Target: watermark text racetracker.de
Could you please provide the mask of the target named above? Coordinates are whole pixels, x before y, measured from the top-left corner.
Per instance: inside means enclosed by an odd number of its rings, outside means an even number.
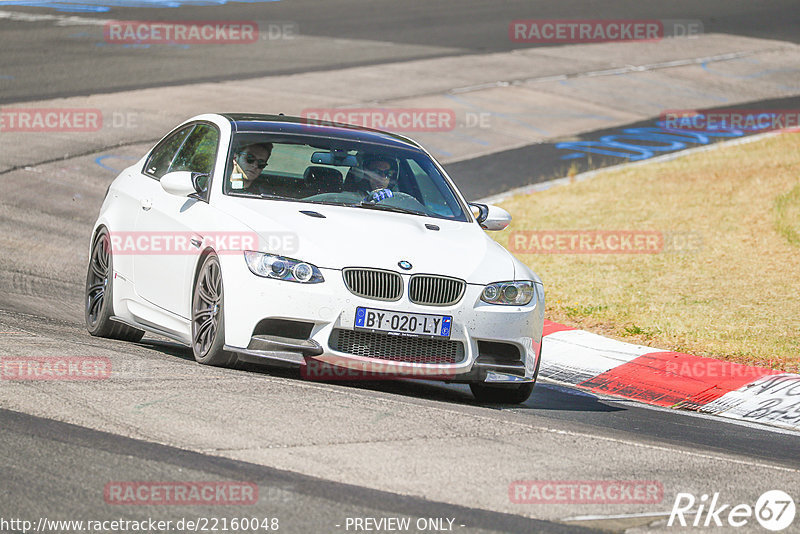
[[[488,129],[492,127],[492,118],[490,112],[467,111],[458,116],[452,108],[319,108],[304,110],[301,115],[310,127],[323,126],[328,122],[398,132],[451,132],[457,128],[476,129]],[[21,108],[4,108],[0,110],[0,133],[12,132],[33,133],[56,132],[96,132],[104,129],[137,129],[149,118],[136,112],[123,109],[103,110],[96,108]]]
[[[401,365],[376,362],[331,356],[306,358],[300,369],[302,377],[307,380],[330,381],[388,380],[401,379],[442,380],[452,379],[456,372],[451,366],[442,364],[409,364]]]
[[[83,132],[97,132],[104,128],[124,129],[131,129],[139,126],[139,114],[134,112],[118,110],[106,112],[96,108],[5,108],[0,111],[0,133],[11,132],[33,133],[56,132],[76,133]]]
[[[261,41],[290,40],[296,38],[299,32],[298,24],[294,22],[272,22],[259,24],[254,21],[207,20],[174,21],[115,20],[104,23],[104,42],[111,44],[138,45],[168,44],[187,45],[220,44],[251,44]]]
[[[106,357],[40,356],[5,356],[0,359],[0,380],[17,381],[70,381],[101,380],[108,379],[111,375],[111,360]]]
[[[187,482],[165,481],[113,481],[106,484],[104,488],[104,498],[106,503],[114,505],[140,505],[144,506],[163,505],[218,505],[222,506],[243,505],[252,505],[258,503],[259,489],[257,485],[250,482],[228,481],[191,481]]]
[[[112,253],[116,255],[190,255],[197,254],[208,248],[212,248],[219,254],[240,254],[243,250],[267,251],[281,255],[292,255],[299,249],[299,236],[293,232],[265,232],[261,233],[246,231],[177,232],[163,231],[113,231],[108,234],[104,246],[109,246]]]
[[[92,132],[100,130],[103,125],[103,119],[102,112],[98,109],[76,108],[7,108],[0,110],[0,132]]]
[[[510,233],[508,247],[512,253],[525,254],[648,254],[671,253],[678,254],[695,253],[699,251],[703,243],[702,235],[696,232],[648,230],[519,230]]]
[[[660,120],[663,127],[668,130],[678,130],[699,132],[733,130],[740,130],[746,132],[762,132],[780,130],[792,130],[800,128],[800,109],[717,109],[704,111],[692,110],[668,110],[661,113]]]
[[[512,482],[509,486],[509,498],[512,503],[521,504],[656,504],[663,500],[664,490],[662,483],[654,480],[521,480]]]
[[[716,360],[711,364],[704,359],[691,358],[665,362],[664,372],[669,375],[684,377],[689,377],[700,380],[709,379],[750,378],[755,381],[765,376],[778,375],[780,371],[726,361]],[[783,360],[768,362],[787,370],[791,368],[791,362]],[[797,367],[796,371],[800,372],[800,366]]]
[[[305,118],[310,126],[321,125],[325,123],[332,122],[374,129],[401,132],[448,132],[453,130],[457,127],[455,110],[446,108],[310,108],[302,111],[301,117]]]
[[[703,23],[699,20],[611,19],[525,19],[510,22],[508,31],[510,41],[520,43],[587,43],[617,41],[657,41],[669,37],[695,37],[703,33]]]

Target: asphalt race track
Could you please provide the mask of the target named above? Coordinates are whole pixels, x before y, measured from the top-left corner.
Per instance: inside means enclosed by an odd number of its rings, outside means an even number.
[[[478,98],[498,121],[477,136],[463,130],[415,135],[442,160],[470,198],[477,198],[557,176],[576,160],[580,171],[630,160],[624,157],[580,159],[558,144],[600,139],[623,129],[655,127],[660,108],[742,106],[783,109],[798,108],[800,13],[795,2],[538,2],[302,0],[167,8],[111,7],[109,11],[76,10],[74,1],[56,9],[0,2],[0,103],[5,108],[95,107],[114,117],[135,112],[136,123],[87,134],[0,132],[0,356],[90,356],[110,359],[113,377],[99,382],[0,382],[0,532],[23,532],[1,520],[171,520],[176,533],[175,521],[238,517],[279,518],[280,532],[398,532],[390,528],[357,529],[352,518],[408,518],[418,531],[497,532],[659,532],[730,531],[666,525],[677,494],[718,495],[721,503],[753,505],[764,491],[779,489],[796,495],[800,482],[800,434],[597,396],[542,380],[524,406],[484,406],[475,402],[467,387],[433,382],[323,383],[304,381],[295,370],[249,366],[237,370],[197,366],[189,349],[150,334],[136,345],[90,337],[83,326],[83,296],[89,234],[107,186],[119,170],[140,156],[173,125],[199,110],[228,111],[244,103],[293,112],[309,107],[386,103],[437,108],[441,99],[472,110]],[[707,33],[695,48],[648,49],[639,57],[620,47],[573,49],[514,43],[507,38],[511,19],[697,19]],[[111,46],[103,41],[102,24],[110,20],[249,20],[295,28],[297,39],[264,40],[251,46]],[[258,502],[250,505],[120,505],[108,501],[107,485],[126,481],[241,481],[257,485]],[[509,486],[519,480],[584,481],[656,481],[664,490],[658,503],[522,504],[511,499]],[[499,80],[534,80],[548,107],[566,114],[579,107],[582,114],[564,127],[520,124],[504,106],[531,100],[515,91],[527,82],[484,88],[480,71],[458,62],[489,54]],[[650,104],[638,85],[627,94],[623,85],[650,84],[654,95],[673,93],[676,102]],[[501,62],[521,57],[539,60],[531,71],[517,72]],[[442,70],[442,84],[415,73],[417,64]],[[629,77],[586,74],[638,64]],[[735,532],[766,532],[753,518]],[[345,68],[353,80],[372,80],[350,85],[336,78]],[[690,58],[677,72],[669,61]],[[521,129],[506,136],[505,123]],[[800,518],[786,532],[800,532]],[[51,527],[44,532],[81,530]],[[397,77],[406,63],[416,66]]]
[[[605,3],[600,14],[586,2],[571,0],[555,4],[520,0],[499,3],[476,0],[447,0],[430,4],[381,0],[366,3],[358,0],[336,0],[321,2],[303,0],[268,3],[229,3],[220,7],[204,7],[201,11],[190,3],[174,9],[118,8],[104,14],[78,11],[63,13],[12,5],[5,11],[76,16],[104,21],[114,19],[161,20],[255,20],[262,24],[290,22],[296,25],[296,31],[309,39],[301,46],[287,46],[278,40],[263,42],[258,53],[233,47],[208,53],[204,50],[175,47],[158,50],[156,57],[138,47],[116,48],[106,46],[88,30],[67,24],[54,29],[47,19],[22,25],[0,17],[5,52],[0,59],[0,103],[190,82],[254,78],[269,75],[324,70],[429,57],[506,51],[531,45],[510,42],[506,37],[509,22],[519,18],[568,19],[597,17],[607,19],[700,19],[706,33],[719,33],[798,42],[796,3],[789,0],[773,1],[764,5],[744,0],[699,2],[684,0],[667,4],[655,1]],[[66,53],[53,53],[56,42]],[[111,1],[108,5],[136,3]],[[330,39],[336,39],[336,46],[330,46]]]

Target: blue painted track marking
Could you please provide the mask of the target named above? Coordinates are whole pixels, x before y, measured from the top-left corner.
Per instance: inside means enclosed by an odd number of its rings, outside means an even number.
[[[560,156],[561,161],[584,157],[588,154],[598,154],[623,158],[633,161],[648,159],[660,153],[674,152],[688,148],[693,144],[704,145],[709,144],[715,137],[740,137],[746,133],[740,130],[721,130],[689,131],[669,129],[664,127],[663,122],[659,121],[657,127],[624,128],[617,134],[603,136],[596,140],[591,140],[556,143],[555,148],[561,150],[569,150],[573,152]]]
[[[138,158],[131,156],[109,155],[106,155],[95,158],[95,163],[104,169],[114,173],[120,173],[121,169],[112,168],[104,163],[106,159],[129,160],[137,160]]]
[[[42,0],[4,0],[0,5],[7,6],[46,7],[62,12],[90,12],[101,13],[110,11],[113,7],[158,8],[177,8],[185,5],[196,6],[215,6],[224,5],[233,1],[240,3],[259,3],[276,2],[281,0],[63,0],[55,2]]]

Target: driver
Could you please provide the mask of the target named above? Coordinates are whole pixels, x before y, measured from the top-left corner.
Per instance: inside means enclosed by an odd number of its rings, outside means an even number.
[[[380,155],[367,155],[363,161],[363,167],[364,175],[368,184],[368,193],[367,198],[377,202],[386,198],[390,198],[397,189],[398,167],[397,161],[393,158]]]
[[[267,164],[272,152],[273,144],[268,142],[254,143],[243,147],[233,154],[233,169],[231,177],[231,188],[235,190],[247,190],[260,175]]]

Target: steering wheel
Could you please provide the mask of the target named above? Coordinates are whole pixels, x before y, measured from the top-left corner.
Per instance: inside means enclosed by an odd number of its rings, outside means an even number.
[[[414,196],[403,192],[395,192],[388,189],[377,189],[370,192],[363,198],[362,202],[370,202],[379,203],[386,199],[393,198],[399,200],[412,200],[417,204],[422,204]]]
[[[393,194],[393,198],[400,200],[412,200],[416,203],[418,204],[422,204],[417,198],[410,194],[403,192],[394,192]]]
[[[398,194],[393,192],[387,188],[380,188],[369,192],[367,194],[362,200],[362,202],[378,203],[388,198],[392,198]]]

